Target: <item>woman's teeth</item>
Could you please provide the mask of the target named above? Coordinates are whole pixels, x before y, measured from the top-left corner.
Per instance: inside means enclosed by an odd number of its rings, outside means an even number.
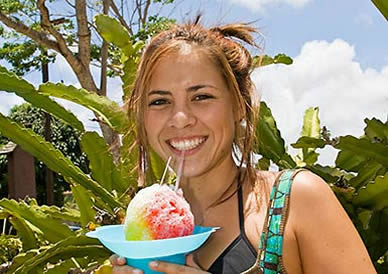
[[[202,137],[203,138],[199,138],[187,140],[175,141],[171,140],[170,143],[171,146],[178,150],[182,151],[191,150],[195,148],[205,141],[206,138]]]

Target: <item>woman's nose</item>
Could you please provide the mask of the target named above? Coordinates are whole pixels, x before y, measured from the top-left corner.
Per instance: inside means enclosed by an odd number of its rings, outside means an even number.
[[[170,119],[169,118],[168,126],[177,128],[178,129],[182,129],[191,126],[195,124],[196,119],[192,112],[189,109],[185,108],[174,108],[172,112]]]

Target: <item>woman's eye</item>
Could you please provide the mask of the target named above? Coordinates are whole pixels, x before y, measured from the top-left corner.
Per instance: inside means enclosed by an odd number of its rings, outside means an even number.
[[[168,100],[164,99],[154,99],[156,100],[152,100],[149,104],[149,106],[159,106],[163,105],[168,104]]]
[[[214,98],[213,96],[205,94],[199,94],[201,95],[196,95],[193,100],[194,101],[200,101]]]

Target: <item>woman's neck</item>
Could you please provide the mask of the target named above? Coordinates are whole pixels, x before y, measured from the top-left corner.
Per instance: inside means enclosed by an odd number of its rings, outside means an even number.
[[[194,215],[204,215],[208,208],[224,198],[231,192],[235,190],[235,188],[229,188],[233,184],[237,185],[236,179],[238,172],[238,168],[231,157],[230,160],[225,162],[201,175],[194,177],[182,177],[181,186],[185,197],[191,206]]]

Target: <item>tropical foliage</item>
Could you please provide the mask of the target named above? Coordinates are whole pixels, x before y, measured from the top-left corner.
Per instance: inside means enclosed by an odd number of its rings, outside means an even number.
[[[84,237],[85,232],[101,224],[122,222],[124,209],[137,188],[136,160],[136,152],[131,146],[134,137],[132,133],[133,127],[122,107],[103,96],[76,87],[50,83],[43,84],[36,88],[15,74],[0,67],[0,90],[16,94],[37,107],[47,112],[81,132],[81,146],[89,161],[90,174],[86,174],[58,149],[31,130],[21,126],[10,119],[0,114],[0,132],[44,163],[51,169],[61,175],[71,188],[76,204],[76,208],[49,206],[39,206],[33,198],[20,201],[5,199],[0,200],[0,217],[13,225],[14,235],[0,238],[7,248],[0,249],[0,257],[4,262],[13,259],[8,267],[8,273],[63,273],[71,269],[85,272],[93,270],[100,274],[109,267],[104,263],[110,254],[97,240]],[[268,106],[262,101],[259,122],[256,129],[259,137],[256,143],[255,152],[261,157],[257,164],[262,169],[267,169],[274,164],[281,169],[302,167],[311,170],[325,179],[332,187],[362,236],[377,268],[382,274],[387,272],[388,235],[385,229],[388,223],[388,122],[383,122],[376,119],[366,120],[365,135],[358,138],[351,136],[331,137],[327,129],[320,124],[318,108],[311,108],[306,111],[301,136],[292,146],[300,152],[294,156],[290,154]],[[124,98],[130,92],[140,52],[144,43],[140,40],[135,42],[128,30],[116,20],[104,15],[97,15],[95,21],[98,31],[105,40],[118,49],[122,66],[120,76],[123,82]],[[118,157],[114,156],[105,140],[96,133],[86,131],[77,117],[50,98],[52,97],[66,99],[90,109],[97,113],[102,122],[121,135],[121,143]],[[318,165],[319,150],[330,146],[338,151],[335,167]],[[279,54],[273,58],[265,56],[265,64],[282,63],[291,64],[290,58]],[[164,164],[158,158],[152,158],[155,177],[160,178]]]
[[[81,152],[80,135],[79,131],[73,128],[59,119],[50,117],[50,129],[47,133],[45,123],[48,116],[37,108],[27,103],[21,105],[15,106],[10,110],[9,118],[23,126],[32,130],[41,136],[49,134],[51,143],[66,156],[85,173],[89,173],[88,161],[85,154]],[[36,161],[35,167],[37,194],[37,200],[39,204],[47,204],[47,197],[45,172],[45,167],[42,162]],[[53,179],[53,185],[54,203],[58,205],[63,205],[64,201],[63,193],[70,188],[60,175],[54,174]],[[0,193],[1,197],[7,197],[8,192],[7,173],[7,166],[8,162],[6,156],[0,157]],[[0,143],[4,144],[8,142],[6,138],[0,135]]]

